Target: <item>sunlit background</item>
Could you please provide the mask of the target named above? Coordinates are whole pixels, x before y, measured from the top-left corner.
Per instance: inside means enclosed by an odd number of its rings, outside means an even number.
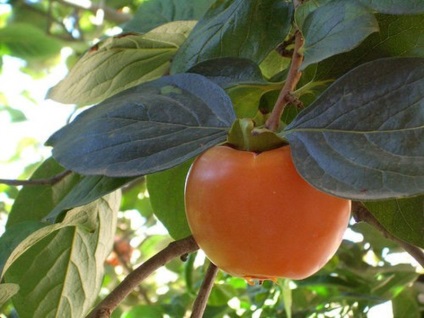
[[[26,69],[26,61],[5,55],[0,76],[0,135],[2,139],[0,154],[0,179],[14,179],[27,178],[40,162],[50,156],[50,147],[44,147],[44,143],[51,134],[66,124],[75,112],[75,106],[60,104],[46,98],[47,91],[68,73],[67,60],[72,53],[72,48],[64,47],[53,65],[42,70],[42,75],[32,74]],[[159,222],[154,227],[146,226],[146,220],[136,210],[122,212],[119,217],[127,220],[134,234],[130,242],[135,249],[148,235],[166,235],[166,230]],[[163,268],[153,276],[158,286],[157,293],[167,293],[167,284],[176,280],[175,273]],[[387,302],[372,308],[368,314],[369,318],[392,318],[391,303]],[[394,264],[403,263],[410,263],[418,267],[417,263],[406,253],[386,255],[386,259]],[[347,239],[358,242],[362,240],[361,235],[349,230],[346,234]],[[10,5],[0,3],[0,16],[6,16],[10,11]],[[6,214],[0,214],[0,236],[4,231],[4,227],[6,220]],[[14,202],[0,192],[0,202],[10,205]],[[237,297],[228,302],[232,308],[240,308]],[[196,266],[202,266],[204,259],[203,254],[199,253],[196,262]],[[121,275],[125,274],[125,270],[120,266],[116,266],[115,270]],[[120,28],[113,28],[108,32],[112,35],[120,32]],[[366,261],[375,266],[373,256],[371,253]],[[99,11],[95,18],[101,23],[103,14]],[[131,257],[138,259],[140,255],[136,253]],[[7,110],[3,105],[10,105],[11,109]],[[259,318],[260,309],[254,313]],[[102,293],[107,294],[108,290],[104,289]]]

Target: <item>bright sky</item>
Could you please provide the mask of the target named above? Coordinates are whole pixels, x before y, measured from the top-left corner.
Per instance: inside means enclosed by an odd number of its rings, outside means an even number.
[[[12,162],[7,162],[16,152],[17,146],[23,143],[25,139],[34,139],[42,144],[54,132],[65,124],[69,116],[73,110],[73,106],[56,103],[54,101],[45,99],[48,89],[53,86],[67,74],[67,67],[62,63],[50,71],[49,75],[41,79],[33,79],[32,77],[21,72],[20,69],[24,64],[21,60],[4,55],[2,72],[0,75],[0,93],[5,96],[10,106],[23,112],[28,120],[22,122],[12,123],[9,114],[4,111],[0,112],[0,135],[2,140],[0,154],[0,178],[18,178],[24,166],[40,160],[38,159],[50,156],[50,148],[42,146],[37,149],[29,147],[22,153],[23,157],[20,161]],[[23,92],[30,96],[33,101],[23,96]],[[66,48],[63,53],[66,54]]]

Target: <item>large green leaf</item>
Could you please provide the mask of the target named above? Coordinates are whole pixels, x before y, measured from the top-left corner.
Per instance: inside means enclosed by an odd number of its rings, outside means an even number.
[[[181,47],[176,55],[171,68],[172,73],[184,72],[198,63],[212,58],[225,57],[243,57],[259,63],[280,43],[284,40],[291,28],[293,9],[291,1],[269,0],[253,0],[249,1],[239,0],[229,0],[227,1],[216,1],[207,12],[203,18],[198,22],[187,40]]]
[[[22,251],[17,259],[6,269],[5,282],[19,285],[20,290],[13,298],[13,302],[20,317],[83,317],[91,308],[98,295],[102,283],[104,262],[109,253],[113,243],[117,212],[119,208],[120,195],[116,192],[91,204],[74,210],[68,214],[64,221],[68,226],[62,225],[62,228],[53,231],[53,227],[57,227],[61,224],[55,224],[42,229],[47,235],[41,235],[35,232],[27,240],[34,239],[38,235],[36,244],[31,243],[29,249]],[[88,218],[91,224],[89,228],[86,227]],[[51,230],[48,234],[47,228]]]
[[[4,304],[5,303],[13,296],[19,291],[19,285],[11,283],[2,283],[4,284],[0,284],[0,305]]]
[[[424,14],[419,15],[408,16],[378,15],[376,16],[379,24],[380,32],[371,34],[366,40],[353,50],[330,58],[318,64],[318,69],[315,80],[324,79],[333,79],[338,77],[355,67],[366,62],[385,57],[393,57],[397,56],[408,57],[424,57]]]
[[[424,193],[424,112],[424,58],[393,58],[374,61],[363,65],[353,70],[332,84],[315,102],[299,115],[285,130],[283,134],[287,137],[290,143],[295,164],[301,175],[314,186],[326,192],[343,197],[362,200],[369,200],[411,196]]]
[[[61,49],[61,43],[57,40],[48,36],[39,29],[28,23],[13,23],[3,28],[0,29],[0,55],[7,54],[28,60],[35,59],[45,59],[50,58],[59,54]]]
[[[103,176],[84,176],[49,213],[45,218],[45,219],[53,222],[63,212],[72,208],[88,204],[122,187],[126,184],[135,179],[131,177],[123,178],[114,178]]]
[[[389,0],[391,1],[385,0],[358,0],[367,6],[381,13],[405,15],[410,14],[417,14],[424,13],[424,2],[420,0]]]
[[[185,212],[184,195],[185,179],[192,162],[191,160],[171,169],[153,174],[147,176],[147,185],[151,202],[154,212],[157,217],[164,225],[172,237],[177,240],[186,237],[191,234],[186,218]]]
[[[414,245],[424,248],[424,195],[411,198],[403,199],[396,199],[387,201],[375,202],[366,202],[365,205],[377,219],[390,233],[399,238]]]
[[[141,83],[158,78],[169,72],[170,61],[181,44],[185,41],[195,22],[191,21],[182,21],[167,24],[159,27],[143,35],[131,34],[120,35],[108,39],[91,48],[73,67],[67,77],[49,91],[48,97],[62,103],[75,104],[90,104],[98,102],[123,90]]]
[[[80,114],[72,123],[58,131],[48,140],[48,144],[54,146],[53,156],[66,168],[90,175],[105,175],[114,177],[129,176],[137,176],[171,168],[195,156],[208,148],[224,141],[229,127],[235,119],[230,99],[220,87],[204,77],[196,74],[181,74],[166,77],[129,89],[106,100],[100,104]]]
[[[256,115],[261,97],[266,93],[273,90],[278,90],[282,88],[282,83],[275,83],[264,80],[261,70],[257,64],[250,60],[242,58],[233,58],[222,58],[212,59],[199,63],[192,68],[187,72],[200,74],[205,76],[225,89],[229,95],[233,103],[233,107],[238,118],[251,118]]]
[[[138,8],[131,21],[130,21],[124,25],[124,31],[137,32],[146,32],[163,24],[173,21],[196,20],[200,19],[210,6],[215,0],[198,0],[194,1],[190,0],[151,0],[147,1],[143,1]]]
[[[360,44],[367,36],[374,32],[378,31],[378,22],[370,10],[356,1],[333,0],[306,15],[303,21],[297,16],[297,21],[305,39],[304,52],[304,59],[302,68],[325,59],[331,56],[344,52],[349,51]]]
[[[80,176],[73,173],[71,173],[52,185],[51,184],[32,186],[26,186],[22,188],[17,197],[8,216],[7,227],[23,222],[30,221],[41,221],[66,195],[80,180]],[[49,158],[35,171],[31,178],[35,180],[51,178],[63,172],[64,168],[57,163],[53,158]]]

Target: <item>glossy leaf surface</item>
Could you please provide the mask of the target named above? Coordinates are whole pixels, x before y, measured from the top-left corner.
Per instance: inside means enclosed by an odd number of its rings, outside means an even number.
[[[137,176],[171,168],[193,157],[212,146],[225,141],[227,131],[235,118],[230,99],[221,88],[204,77],[196,74],[182,74],[167,77],[132,88],[112,97],[79,115],[72,123],[57,132],[48,140],[48,144],[54,146],[53,155],[64,167],[86,175],[103,175],[115,177]]]
[[[259,63],[281,42],[290,31],[293,12],[292,2],[275,0],[254,0],[248,1],[238,0],[220,1],[215,2],[195,27],[186,42],[182,45],[173,62],[171,70],[174,73],[184,72],[198,63],[212,58],[225,57],[244,57]]]
[[[302,176],[314,186],[329,193],[343,197],[366,200],[413,196],[424,192],[424,118],[424,60],[419,58],[395,58],[378,60],[358,67],[335,82],[309,107],[304,111],[286,128],[284,133],[291,145],[296,166]]]
[[[302,66],[304,68],[312,64],[334,55],[351,50],[357,46],[369,35],[374,32],[378,31],[378,24],[376,19],[370,10],[356,1],[333,0],[306,15],[304,20],[299,18],[299,12],[297,22],[301,24],[300,29],[305,39],[304,52],[304,60]]]
[[[251,118],[255,116],[257,112],[261,97],[267,92],[280,89],[282,85],[281,83],[268,82],[263,77],[261,70],[257,64],[250,60],[242,58],[218,58],[201,62],[192,68],[187,72],[200,74],[205,76],[217,84],[224,88],[229,95],[233,103],[233,107],[238,118]]]

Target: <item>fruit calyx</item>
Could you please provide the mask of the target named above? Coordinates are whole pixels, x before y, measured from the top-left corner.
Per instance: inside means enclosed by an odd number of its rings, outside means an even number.
[[[288,144],[286,140],[285,140],[272,131],[261,127],[256,127],[254,119],[248,118],[244,118],[240,119],[237,119],[233,124],[229,132],[227,140],[228,145],[238,150],[254,152],[259,153],[281,147]]]

